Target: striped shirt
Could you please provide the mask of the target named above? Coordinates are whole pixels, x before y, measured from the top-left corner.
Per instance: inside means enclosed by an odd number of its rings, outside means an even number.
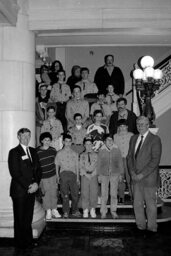
[[[47,149],[46,150],[41,148],[42,147],[38,147],[37,150],[37,152],[41,168],[42,174],[42,179],[49,178],[55,175],[56,175],[56,167],[55,162],[56,152],[55,148],[51,147],[50,147]]]

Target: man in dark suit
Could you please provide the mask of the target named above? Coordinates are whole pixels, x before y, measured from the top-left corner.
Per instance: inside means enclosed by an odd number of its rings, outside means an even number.
[[[127,121],[128,131],[129,132],[133,132],[131,133],[137,134],[137,132],[136,121],[137,117],[134,112],[131,111],[126,108],[127,103],[127,99],[122,97],[117,99],[116,104],[118,111],[114,111],[110,118],[109,125],[109,131],[111,135],[113,135],[117,133],[117,121],[121,119],[125,119]]]
[[[33,239],[32,232],[32,223],[34,206],[35,198],[35,192],[37,191],[41,176],[39,164],[36,152],[34,148],[28,146],[31,137],[31,133],[29,129],[25,128],[22,128],[18,131],[17,136],[19,140],[19,145],[9,151],[8,162],[10,174],[12,178],[11,182],[10,191],[10,195],[12,198],[13,203],[14,225],[14,231],[15,245],[18,250],[22,251],[28,248],[31,248]]]
[[[156,135],[152,134],[149,130],[149,122],[148,118],[144,116],[137,117],[137,127],[139,134],[135,135],[131,137],[129,149],[127,158],[128,162],[128,168],[131,175],[133,186],[134,209],[136,221],[136,223],[138,230],[144,230],[146,229],[151,232],[157,232],[157,200],[156,195],[157,191],[157,187],[159,179],[159,170],[158,166],[160,161],[162,148],[160,138]],[[146,222],[146,216],[147,218],[147,225]],[[145,205],[145,211],[144,208],[144,203]]]

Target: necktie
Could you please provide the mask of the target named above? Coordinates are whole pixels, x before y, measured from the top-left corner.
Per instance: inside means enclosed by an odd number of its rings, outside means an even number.
[[[143,140],[143,136],[141,136],[141,139],[136,150],[135,155],[135,159],[136,159],[140,150]]]
[[[104,117],[104,113],[103,104],[100,103],[99,105],[101,110],[103,114]]]
[[[83,82],[83,90],[85,90],[85,82]]]
[[[62,93],[62,85],[63,84],[59,83],[59,89],[61,95]]]
[[[29,149],[29,148],[27,146],[26,150],[28,157],[30,161],[31,163],[32,161],[30,154]]]
[[[90,165],[91,163],[90,156],[90,152],[88,152],[88,161]]]
[[[110,98],[110,104],[114,103],[114,101],[111,94],[110,96],[109,94]]]

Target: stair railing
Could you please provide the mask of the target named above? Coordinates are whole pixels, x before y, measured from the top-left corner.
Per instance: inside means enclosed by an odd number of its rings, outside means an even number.
[[[160,176],[160,185],[158,189],[158,196],[164,201],[171,201],[171,166],[159,166],[160,172],[159,170]]]

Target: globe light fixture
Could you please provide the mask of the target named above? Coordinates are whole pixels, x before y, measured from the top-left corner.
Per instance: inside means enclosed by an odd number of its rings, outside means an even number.
[[[152,57],[150,56],[144,56],[141,60],[141,66],[144,70],[146,67],[153,67],[154,65],[154,61]]]
[[[153,68],[154,64],[154,59],[150,56],[145,56],[140,60],[141,67],[136,68],[133,72],[134,84],[138,93],[140,106],[140,113],[148,117],[150,122],[150,127],[154,127],[155,114],[152,106],[151,99],[153,96],[155,91],[158,90],[161,84],[162,75],[162,71],[159,69],[155,69]]]

